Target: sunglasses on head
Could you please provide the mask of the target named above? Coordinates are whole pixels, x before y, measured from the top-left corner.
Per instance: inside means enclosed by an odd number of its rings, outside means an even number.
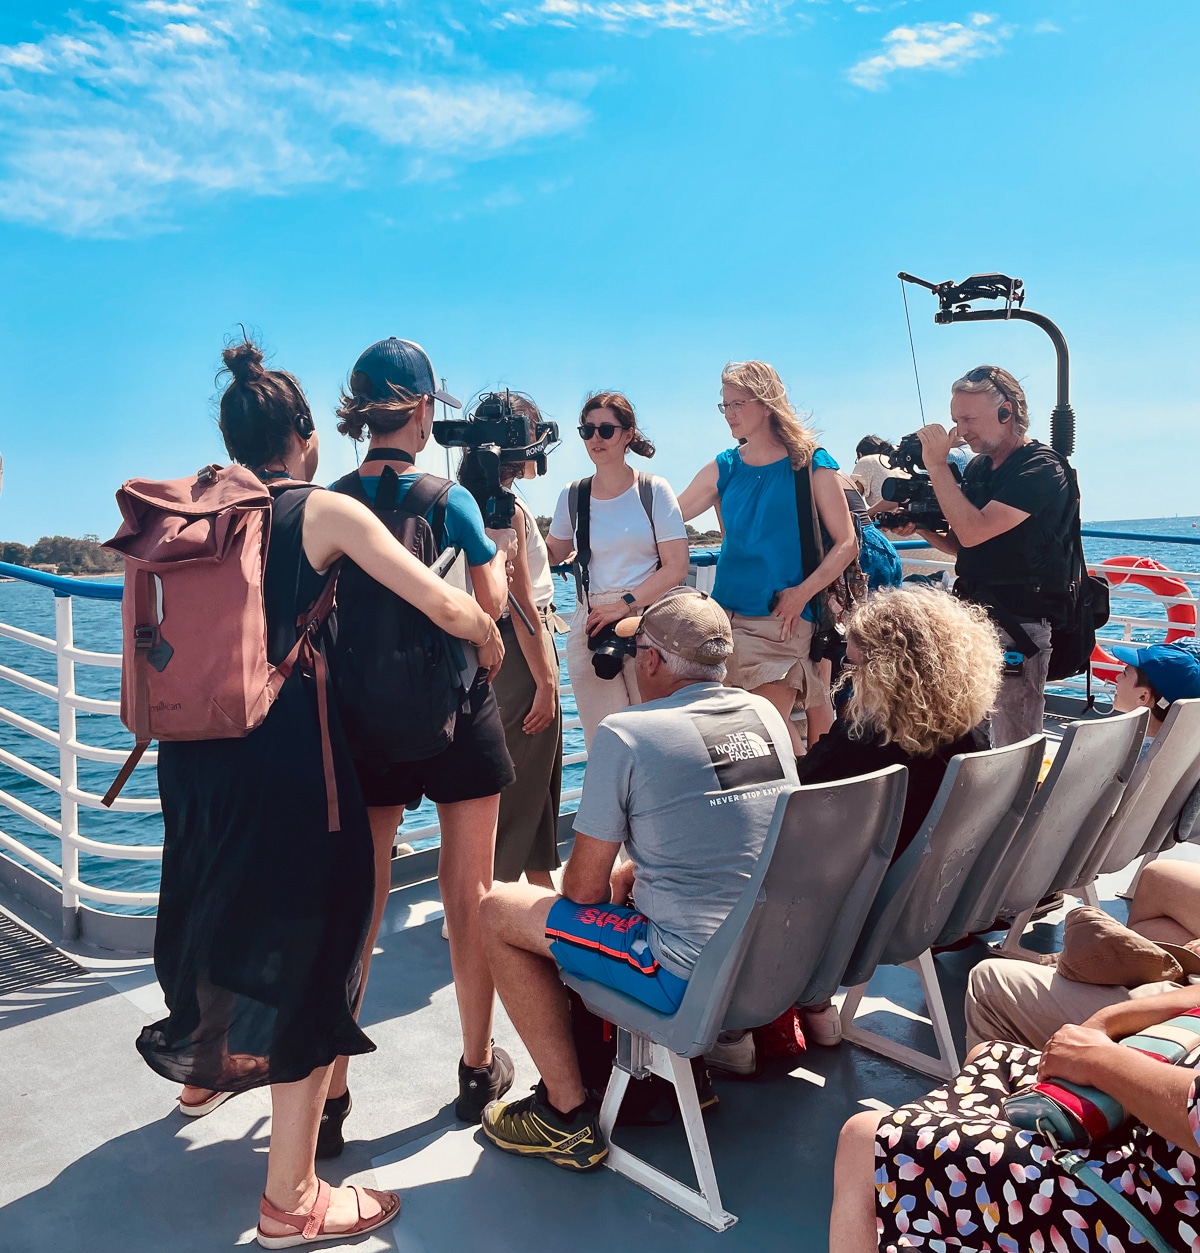
[[[581,438],[586,441],[591,439],[598,433],[602,440],[610,440],[617,431],[624,429],[621,425],[607,422],[598,424],[589,422],[582,422],[578,428]]]
[[[995,367],[983,366],[971,370],[964,376],[971,384],[977,384],[985,381],[990,383],[997,389],[1008,404],[1015,407],[1015,400],[998,376],[998,372]]]

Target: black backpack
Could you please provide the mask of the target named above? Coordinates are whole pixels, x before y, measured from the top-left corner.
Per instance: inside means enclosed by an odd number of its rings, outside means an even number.
[[[1081,532],[1080,494],[1075,470],[1065,458],[1060,457],[1072,491],[1073,511],[1068,542],[1068,608],[1061,625],[1052,626],[1052,641],[1047,680],[1056,681],[1088,672],[1088,699],[1091,704],[1089,663],[1095,646],[1097,629],[1106,624],[1109,618],[1109,584],[1102,578],[1089,574],[1084,557]]]
[[[337,705],[354,760],[379,765],[428,759],[449,748],[463,694],[454,642],[422,613],[346,559],[340,569],[330,665]],[[432,566],[440,554],[447,498],[452,482],[429,474],[420,475],[397,504],[399,480],[394,468],[387,465],[380,476],[374,502],[367,495],[358,472],[349,473],[332,485],[332,489],[354,497],[372,509],[391,534],[425,565]]]

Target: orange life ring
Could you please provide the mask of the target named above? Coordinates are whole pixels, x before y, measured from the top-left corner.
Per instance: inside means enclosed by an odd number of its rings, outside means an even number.
[[[1110,557],[1100,563],[1111,586],[1116,587],[1128,581],[1164,598],[1188,597],[1192,602],[1166,605],[1166,614],[1169,625],[1164,643],[1169,643],[1179,639],[1196,637],[1197,614],[1195,600],[1187,586],[1182,580],[1153,573],[1169,569],[1150,558],[1135,555]],[[1091,658],[1093,675],[1104,681],[1114,681],[1125,668],[1125,663],[1119,661],[1097,643]]]

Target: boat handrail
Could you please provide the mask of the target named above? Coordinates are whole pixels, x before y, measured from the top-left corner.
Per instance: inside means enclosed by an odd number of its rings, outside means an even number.
[[[53,683],[0,664],[0,682],[8,682],[56,702],[59,718],[57,731],[0,704],[0,722],[58,749],[57,776],[7,749],[0,749],[0,765],[54,793],[60,805],[57,818],[1,788],[0,805],[61,843],[60,865],[1,829],[0,847],[15,858],[23,873],[35,872],[61,890],[64,937],[76,937],[85,904],[151,907],[157,903],[157,892],[117,890],[85,882],[80,875],[80,854],[111,860],[151,861],[161,859],[161,845],[107,843],[83,836],[79,829],[79,808],[102,812],[99,795],[78,785],[78,760],[116,764],[124,759],[125,750],[83,743],[77,738],[76,713],[118,716],[120,702],[81,696],[75,689],[75,666],[120,668],[121,655],[78,648],[74,642],[72,604],[74,599],[120,601],[123,583],[61,576],[0,562],[0,575],[44,587],[55,595],[55,638],[0,622],[0,637],[55,655],[57,680]],[[928,571],[951,568],[952,560],[919,540],[901,540],[896,545],[906,566]],[[712,591],[718,554],[716,550],[692,550],[688,581],[701,590]],[[1115,614],[1110,622],[1128,641],[1136,630],[1163,630],[1163,619]],[[1083,534],[1139,542],[1200,544],[1200,538],[1153,536],[1086,528]],[[1197,599],[1191,596],[1167,597],[1122,585],[1117,593],[1122,600],[1157,602],[1165,607]],[[119,797],[113,810],[126,813],[160,813],[158,797]],[[439,837],[437,823],[419,829],[401,828],[397,838],[409,842]],[[1154,573],[1200,585],[1200,572],[1164,570]],[[578,786],[562,793],[564,812],[571,810],[583,790]],[[586,763],[586,750],[565,755],[564,767]],[[1083,687],[1083,678],[1055,686],[1068,690]],[[566,717],[563,731],[579,728],[578,717]],[[570,696],[571,686],[563,666],[562,696]],[[153,767],[158,756],[152,752],[145,755],[142,766]],[[566,575],[570,567],[559,565],[554,572]]]

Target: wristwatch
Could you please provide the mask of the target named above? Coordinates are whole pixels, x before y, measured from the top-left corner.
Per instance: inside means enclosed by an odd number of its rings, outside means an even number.
[[[628,607],[630,613],[636,612],[636,600],[632,593],[625,593],[621,598]]]

